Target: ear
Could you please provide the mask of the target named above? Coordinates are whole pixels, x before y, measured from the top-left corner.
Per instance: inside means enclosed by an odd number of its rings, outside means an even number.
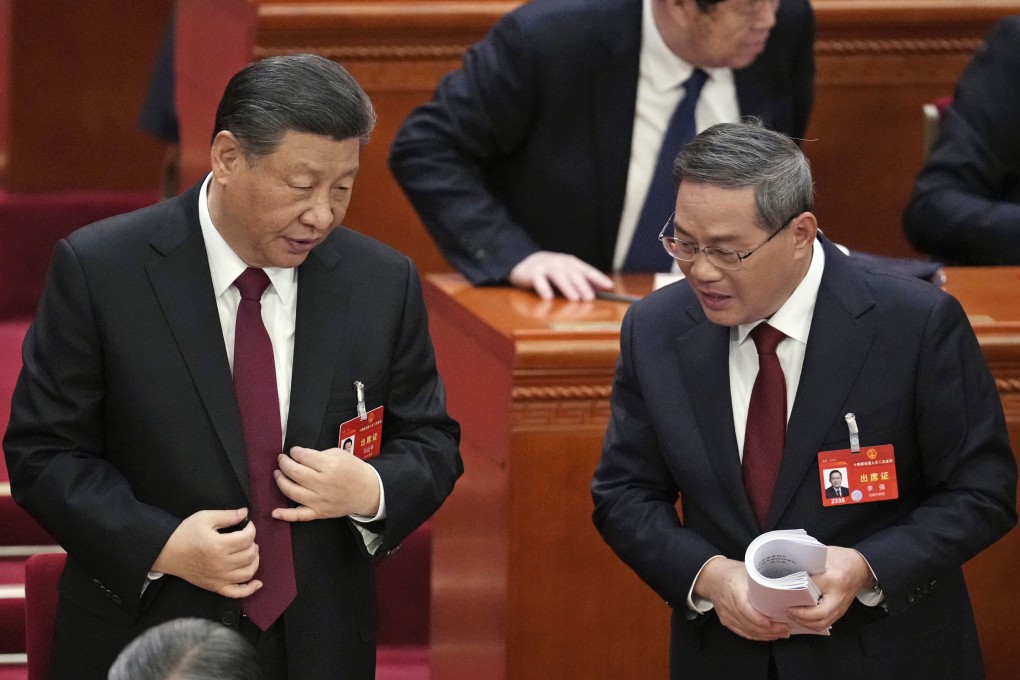
[[[239,141],[231,132],[223,130],[217,133],[213,140],[210,152],[211,166],[214,178],[219,183],[225,182],[237,169],[239,165],[245,162],[243,152]]]
[[[806,211],[794,217],[788,228],[794,233],[795,250],[799,253],[810,257],[815,239],[817,234],[817,219],[813,213]]]

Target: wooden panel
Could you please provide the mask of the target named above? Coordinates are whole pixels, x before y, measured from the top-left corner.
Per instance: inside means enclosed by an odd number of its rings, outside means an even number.
[[[816,44],[816,105],[804,148],[814,167],[819,222],[829,237],[854,249],[899,256],[917,256],[903,233],[900,223],[917,173],[923,165],[922,105],[952,92],[959,75],[995,20],[1020,11],[1019,0],[812,0],[819,23]]]
[[[0,186],[3,186],[6,169],[9,138],[8,128],[9,123],[10,93],[10,66],[9,62],[10,48],[10,8],[11,0],[0,0]]]
[[[589,486],[609,416],[608,398],[618,346],[618,327],[627,306],[613,303],[587,305],[539,300],[528,293],[508,289],[472,288],[456,275],[432,275],[427,279],[426,292],[439,367],[448,389],[450,413],[462,424],[465,472],[456,490],[435,518],[432,615],[433,671],[434,680],[545,680],[549,678],[588,678],[667,677],[669,608],[610,551],[592,525]]]
[[[122,3],[85,3],[68,0],[8,0],[10,41],[2,44],[8,50],[7,90],[3,99],[8,107],[6,189],[22,192],[83,189],[156,189],[163,153],[161,145],[138,130],[136,123],[163,32],[173,0],[144,0]]]
[[[990,366],[1000,394],[1015,455],[1020,455],[1020,268],[1005,267],[996,269],[978,268],[947,268],[946,289],[963,302],[980,341],[984,355]],[[1011,585],[1016,581],[1016,566],[1020,561],[1020,531],[1015,529],[1000,541],[965,564],[965,573],[976,617],[988,678],[995,680],[1004,680],[1015,677],[1020,664],[1020,649],[1015,640],[1018,602]]]

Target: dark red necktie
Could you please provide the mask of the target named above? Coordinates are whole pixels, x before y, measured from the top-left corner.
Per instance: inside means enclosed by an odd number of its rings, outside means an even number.
[[[748,410],[742,465],[744,486],[760,527],[764,528],[785,445],[786,421],[786,391],[785,378],[775,350],[786,336],[780,331],[763,322],[753,329],[750,334],[755,343],[759,357],[759,369],[753,387]]]
[[[263,582],[263,587],[243,602],[242,611],[263,631],[275,622],[296,596],[290,524],[271,518],[272,509],[287,506],[287,499],[279,490],[272,473],[277,467],[277,457],[282,451],[282,428],[272,343],[262,319],[261,298],[270,282],[265,272],[257,268],[247,268],[233,284],[242,294],[236,317],[233,380],[244,437],[250,481],[251,518],[255,525],[260,565],[255,577]]]

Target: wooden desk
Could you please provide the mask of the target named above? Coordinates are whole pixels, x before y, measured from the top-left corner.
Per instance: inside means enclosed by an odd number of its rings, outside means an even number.
[[[604,544],[592,525],[589,487],[609,414],[608,400],[626,303],[541,301],[532,294],[507,288],[473,288],[455,273],[427,275],[425,290],[440,369],[447,386],[450,412],[462,423],[465,475],[435,519],[432,611],[433,677],[437,680],[459,679],[666,678],[670,611]],[[1014,450],[1020,450],[1020,268],[947,270],[947,289],[959,298],[971,314],[1006,407]],[[1020,554],[1020,540],[1015,532],[966,566],[990,678],[1011,678],[1020,664],[1020,655],[1010,629],[1017,620],[1016,598],[1006,598]],[[618,279],[624,291],[643,295],[651,287],[648,277]]]

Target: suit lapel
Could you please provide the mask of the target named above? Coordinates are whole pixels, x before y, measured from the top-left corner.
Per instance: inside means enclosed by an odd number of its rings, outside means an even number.
[[[344,328],[352,317],[350,308],[352,286],[345,283],[345,277],[334,272],[341,259],[335,239],[331,239],[315,250],[298,270],[298,293],[290,404],[285,449],[289,449],[292,445],[316,446],[319,439],[332,383],[327,377],[334,375],[336,362],[340,353],[337,348],[344,345]]]
[[[242,433],[233,386],[213,290],[206,251],[197,214],[198,190],[197,186],[176,200],[179,208],[178,217],[157,231],[151,245],[164,256],[145,265],[156,297],[223,448],[244,490],[248,490],[248,474]]]
[[[605,261],[611,265],[614,255],[626,188],[637,88],[641,34],[641,3],[630,1],[607,6],[599,18],[613,27],[603,32],[604,62],[592,66],[592,85],[590,95],[590,106],[594,113],[593,145],[597,170],[600,174],[600,233],[602,252]]]
[[[842,253],[823,240],[826,258],[825,268],[814,311],[800,382],[788,426],[786,446],[770,510],[767,528],[773,528],[810,472],[814,485],[814,466],[819,452],[834,421],[842,418],[841,409],[874,341],[874,336],[858,322],[858,317],[876,303],[873,296]]]
[[[709,461],[729,499],[729,507],[735,508],[741,519],[753,533],[757,534],[757,523],[743,487],[741,467],[733,423],[729,381],[729,328],[714,324],[705,319],[698,303],[694,301],[688,311],[693,317],[703,319],[701,323],[679,338],[677,346],[681,374]]]

